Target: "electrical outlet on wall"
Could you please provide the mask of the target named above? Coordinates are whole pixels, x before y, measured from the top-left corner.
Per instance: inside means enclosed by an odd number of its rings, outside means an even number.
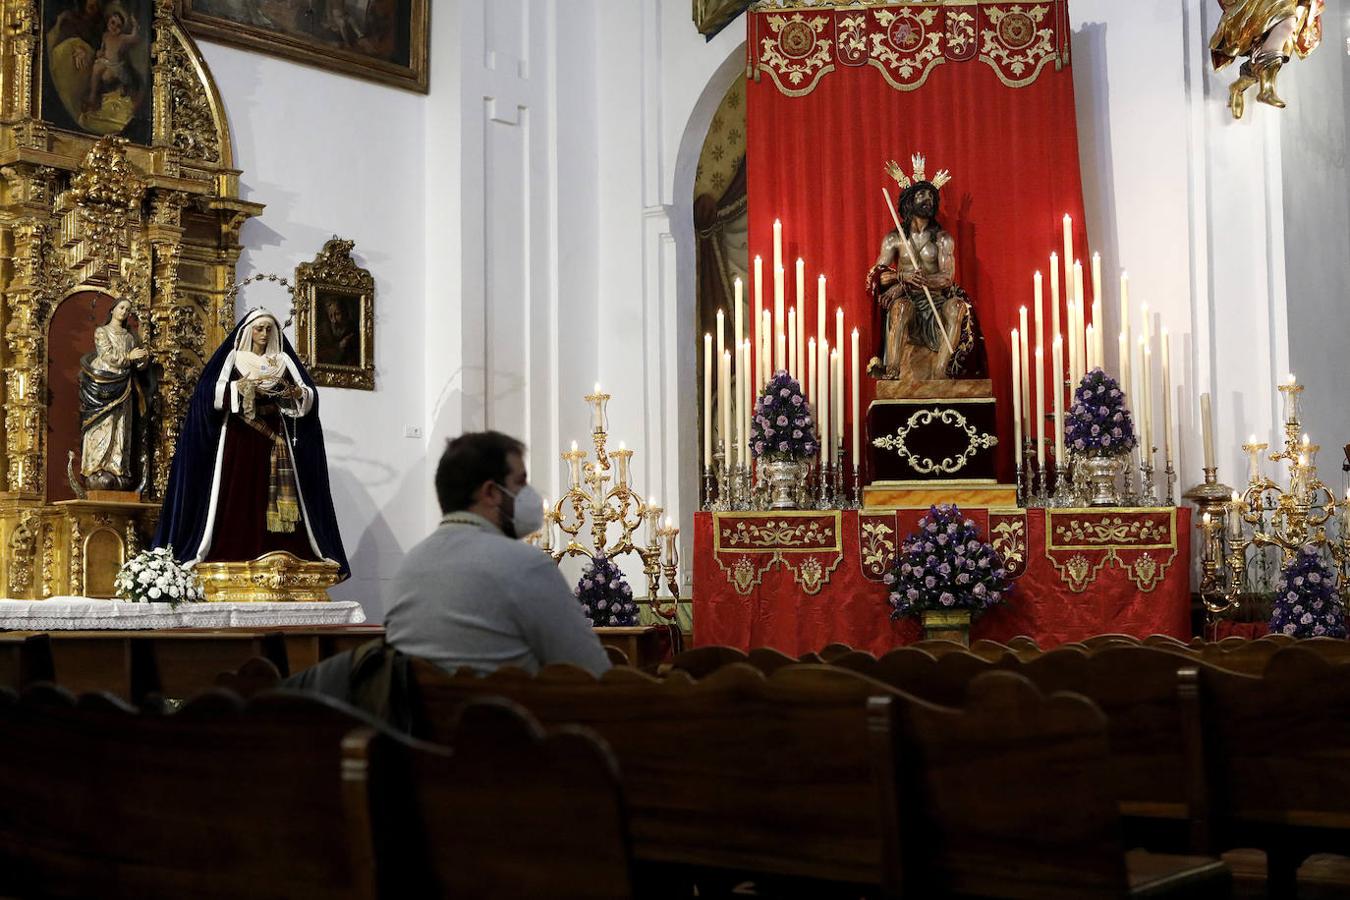
[[[417,439],[421,439],[423,436],[423,428],[419,425],[409,424],[404,426],[403,434],[406,438]]]

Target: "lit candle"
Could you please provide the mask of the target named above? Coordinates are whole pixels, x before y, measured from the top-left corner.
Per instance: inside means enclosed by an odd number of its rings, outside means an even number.
[[[1075,260],[1074,265],[1075,299],[1076,310],[1075,314],[1078,327],[1076,338],[1078,342],[1076,349],[1079,369],[1078,376],[1080,380],[1087,372],[1086,358],[1085,331],[1087,310],[1085,305],[1084,290],[1083,269],[1081,261]]]
[[[1036,385],[1036,411],[1035,428],[1038,469],[1043,469],[1045,461],[1044,454],[1044,432],[1043,428],[1044,416],[1043,358],[1042,350],[1038,348],[1035,354],[1035,363],[1037,372]]]
[[[1096,367],[1095,356],[1095,326],[1089,323],[1086,327],[1086,354],[1085,371],[1090,371]]]
[[[747,381],[746,374],[748,361],[744,353],[744,344],[738,342],[734,348],[734,368],[728,388],[733,390],[734,439],[733,445],[737,455],[735,464],[744,464],[749,461],[740,453],[744,435],[744,392],[741,386]],[[734,462],[729,455],[728,464]]]
[[[1031,395],[1031,383],[1029,345],[1027,314],[1026,306],[1021,306],[1019,310],[1019,349],[1021,357],[1021,378],[1022,402],[1023,408],[1028,419],[1028,435],[1031,435],[1031,424],[1030,420],[1032,415]]]
[[[1066,268],[1066,277],[1069,273],[1068,267],[1075,258],[1074,253],[1074,246],[1072,229],[1073,225],[1071,215],[1065,214],[1063,221],[1064,253],[1063,257]],[[1069,300],[1080,298],[1082,294],[1071,294]],[[1073,288],[1067,288],[1072,292]]]
[[[545,497],[543,500],[543,505],[545,513],[543,521],[543,526],[541,534],[540,547],[546,551],[551,551],[553,548],[553,539],[554,523],[551,515],[549,498]]]
[[[650,497],[643,515],[646,519],[648,528],[648,543],[651,548],[656,548],[658,544],[659,521],[663,510],[657,503],[654,497]]]
[[[570,467],[569,477],[571,489],[579,488],[581,477],[581,462],[584,454],[580,452],[576,441],[571,441],[571,452],[566,455]],[[709,420],[705,442],[706,449],[711,447],[711,434],[714,426]],[[709,466],[713,465],[710,449],[707,456]]]
[[[1213,428],[1211,397],[1209,393],[1202,393],[1200,397],[1204,468],[1207,470],[1215,468],[1214,453]]]
[[[1013,400],[1014,454],[1016,477],[1020,481],[1022,469],[1022,417],[1020,361],[1020,344],[1019,333],[1017,329],[1013,329],[1011,333],[1010,353],[1012,369],[1011,391]]]
[[[617,466],[617,485],[624,488],[628,487],[629,483],[630,475],[629,471],[632,452],[626,448],[626,443],[621,440],[619,450],[613,453]]]
[[[785,272],[782,266],[778,265],[775,269],[774,276],[774,312],[773,327],[777,342],[773,365],[775,372],[784,370],[786,365],[785,349],[786,351],[785,336],[786,323],[785,312],[784,281]]]
[[[1067,352],[1067,361],[1070,385],[1076,389],[1079,382],[1079,378],[1075,336],[1077,329],[1075,317],[1076,311],[1076,305],[1072,298],[1071,273],[1069,277],[1070,286],[1068,290],[1070,297],[1067,301],[1066,306],[1067,330],[1066,339],[1068,343]]]
[[[1141,363],[1142,395],[1142,420],[1143,450],[1146,465],[1151,465],[1153,453],[1151,390],[1151,352],[1147,342],[1141,336]]]
[[[797,321],[795,308],[790,308],[788,312],[787,357],[787,368],[792,377],[799,380],[796,351],[797,337]]]
[[[678,531],[673,525],[672,519],[667,517],[662,533],[664,540],[664,551],[665,563],[668,565],[678,565],[678,557],[676,547],[676,538]]]
[[[831,392],[829,388],[829,355],[828,340],[817,343],[816,388],[816,403],[815,412],[816,434],[820,449],[820,458],[822,466],[829,465],[831,443],[829,437],[830,415],[829,405]]]
[[[818,398],[817,367],[817,346],[815,337],[811,337],[808,341],[807,360],[808,375],[807,380],[807,402],[814,405]]]
[[[1151,320],[1150,318],[1149,305],[1146,303],[1141,306],[1142,324],[1142,328],[1141,333],[1146,344],[1151,346],[1152,340]]]
[[[1061,334],[1059,264],[1059,259],[1057,253],[1052,252],[1050,258],[1050,272],[1049,276],[1051,296],[1050,302],[1051,310],[1051,334]],[[1062,379],[1062,371],[1058,377]]]
[[[1252,434],[1248,443],[1244,448],[1249,457],[1249,483],[1255,484],[1261,481],[1260,459],[1261,453],[1266,445],[1258,444],[1256,435]]]
[[[1235,491],[1228,506],[1228,514],[1229,536],[1237,540],[1241,540],[1243,531],[1242,525],[1245,506],[1237,492]]]
[[[855,472],[860,468],[860,369],[859,346],[859,330],[855,327],[851,333],[851,404],[852,422],[851,433],[852,461]]]
[[[712,348],[712,333],[705,333],[704,342],[704,396],[703,411],[704,433],[704,466],[711,469],[714,460],[712,446],[713,441],[714,423],[712,419],[713,377],[714,358]],[[574,466],[572,477],[572,487],[577,487],[578,476]],[[571,449],[576,450],[576,445],[574,441]]]
[[[1163,441],[1165,466],[1171,468],[1173,461],[1172,417],[1171,406],[1170,347],[1170,334],[1164,327],[1161,331],[1161,362],[1163,425],[1164,433]]]
[[[1118,357],[1121,362],[1120,382],[1122,391],[1130,393],[1132,389],[1128,377],[1129,346],[1127,336],[1123,330],[1118,336]]]
[[[1104,298],[1102,294],[1101,279],[1101,258],[1099,253],[1094,253],[1092,259],[1092,284],[1093,288],[1092,307],[1092,321],[1096,328],[1096,345],[1094,351],[1095,367],[1104,368],[1104,339],[1105,327],[1103,311],[1104,307]]]
[[[1290,390],[1281,392],[1284,402],[1285,422],[1290,423],[1298,421],[1298,404],[1296,391],[1293,390],[1297,384],[1294,374],[1290,373],[1286,383]]]
[[[763,294],[763,262],[761,256],[755,256],[754,261],[754,318],[751,323],[751,327],[754,333],[753,339],[755,372],[755,381],[757,385],[765,383],[761,377],[763,370],[762,348],[763,344],[762,330]]]
[[[1043,344],[1043,293],[1041,272],[1034,273],[1034,316],[1035,338],[1034,343],[1036,348],[1041,348]]]

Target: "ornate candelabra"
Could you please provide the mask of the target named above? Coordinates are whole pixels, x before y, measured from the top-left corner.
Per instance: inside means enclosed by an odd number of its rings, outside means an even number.
[[[1218,484],[1213,469],[1206,469],[1206,482],[1186,494],[1201,508],[1201,528],[1205,539],[1201,593],[1211,617],[1235,609],[1248,581],[1249,551],[1278,548],[1283,564],[1291,561],[1300,548],[1310,543],[1323,547],[1335,564],[1343,590],[1350,575],[1350,495],[1343,501],[1319,477],[1315,458],[1320,446],[1312,444],[1305,433],[1300,440],[1299,406],[1303,386],[1292,382],[1279,386],[1285,404],[1284,447],[1267,457],[1270,462],[1284,463],[1288,471],[1284,486],[1262,471],[1262,457],[1269,445],[1253,441],[1242,445],[1249,462],[1248,481],[1245,491],[1240,492]],[[1335,519],[1335,536],[1329,526]]]
[[[537,544],[559,563],[564,557],[604,555],[610,559],[626,555],[637,555],[642,561],[648,588],[647,599],[656,613],[673,621],[679,597],[678,529],[668,517],[662,524],[662,509],[652,497],[645,502],[631,483],[631,461],[634,451],[623,446],[609,452],[606,406],[611,397],[598,388],[584,399],[592,406],[592,435],[596,459],[587,462],[587,453],[575,444],[560,456],[568,466],[569,482],[567,493],[545,511],[545,525]],[[660,606],[660,592],[663,578],[671,597],[668,609]],[[618,526],[619,538],[611,544],[609,534],[611,525]],[[704,472],[709,484],[715,479],[712,470]],[[726,474],[719,473],[716,481],[726,483]],[[645,528],[645,543],[638,533]],[[589,543],[582,537],[589,531]]]

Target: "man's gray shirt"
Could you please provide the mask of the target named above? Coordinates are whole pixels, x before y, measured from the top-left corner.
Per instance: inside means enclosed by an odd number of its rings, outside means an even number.
[[[390,585],[385,623],[388,642],[399,651],[429,660],[450,671],[466,666],[485,671],[516,665],[532,672],[549,663],[573,663],[598,675],[611,667],[608,658],[581,607],[552,559],[539,549],[509,538],[487,520],[472,513],[458,512],[410,551]]]

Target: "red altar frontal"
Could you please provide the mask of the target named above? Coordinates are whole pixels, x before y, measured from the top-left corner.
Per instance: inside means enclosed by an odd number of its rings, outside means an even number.
[[[838,642],[879,654],[922,637],[915,620],[891,621],[884,577],[902,540],[914,530],[923,510],[700,513],[695,516],[694,645],[725,645],[746,649],[765,645],[795,656]],[[1189,578],[1190,510],[1168,509],[1031,509],[966,511],[1004,557],[1015,584],[1006,604],[975,621],[970,638],[1002,641],[1028,634],[1044,648],[1108,632],[1145,636],[1157,633],[1187,639],[1191,636]]]

